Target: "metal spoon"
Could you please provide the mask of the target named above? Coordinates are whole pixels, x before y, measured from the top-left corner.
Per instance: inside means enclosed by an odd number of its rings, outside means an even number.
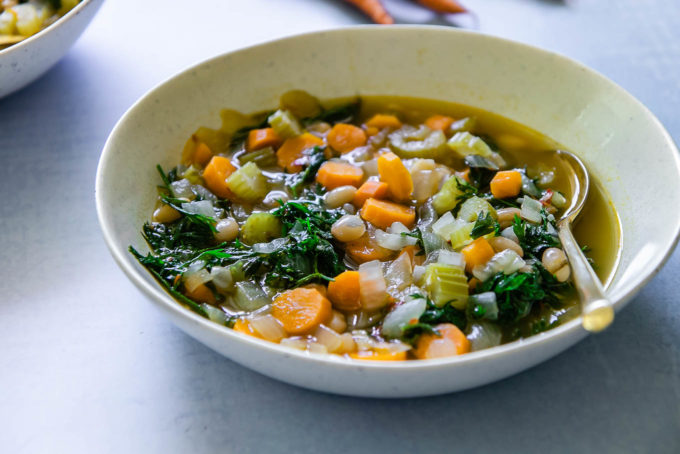
[[[603,330],[611,324],[614,318],[614,311],[611,303],[604,295],[604,290],[599,279],[589,264],[586,258],[571,232],[571,225],[580,213],[586,201],[590,186],[590,178],[584,163],[576,156],[569,151],[558,150],[557,155],[573,172],[573,192],[570,205],[557,223],[559,237],[566,255],[570,263],[574,282],[580,296],[583,328],[591,332],[598,332]]]

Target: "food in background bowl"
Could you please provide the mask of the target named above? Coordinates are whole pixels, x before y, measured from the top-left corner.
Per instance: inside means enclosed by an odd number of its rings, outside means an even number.
[[[159,167],[162,185],[152,220],[142,228],[152,252],[144,256],[131,247],[131,251],[179,302],[216,322],[246,334],[303,350],[333,353],[356,359],[377,360],[427,359],[459,355],[535,335],[576,317],[579,312],[568,263],[557,235],[555,220],[569,203],[569,175],[552,153],[557,143],[508,119],[466,106],[412,98],[371,96],[322,103],[302,90],[283,94],[279,110],[250,115],[224,109],[221,130],[200,127],[186,142],[180,164],[166,172]],[[601,279],[606,280],[614,271],[619,244],[619,219],[602,191],[596,185],[575,232],[582,245],[589,245]]]
[[[37,33],[52,24],[76,6],[82,0],[1,0],[0,5],[0,50],[4,48],[17,43]]]

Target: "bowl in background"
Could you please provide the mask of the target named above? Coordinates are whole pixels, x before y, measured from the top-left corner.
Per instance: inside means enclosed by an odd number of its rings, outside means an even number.
[[[20,42],[0,51],[0,98],[22,88],[32,82],[48,70],[62,58],[88,25],[103,2],[103,0],[84,0],[55,22],[44,29]]]
[[[467,389],[510,376],[562,352],[586,336],[579,319],[527,339],[452,358],[401,362],[351,361],[338,356],[305,353],[240,334],[204,319],[175,302],[128,251],[129,244],[141,251],[149,250],[140,233],[140,226],[149,219],[156,199],[157,164],[168,168],[177,164],[185,140],[199,125],[218,126],[219,110],[226,107],[250,113],[276,107],[279,95],[291,89],[303,89],[323,99],[360,94],[413,96],[467,104],[508,117],[543,133],[580,155],[610,195],[622,222],[621,262],[607,292],[619,311],[662,266],[676,244],[680,227],[680,211],[667,208],[680,206],[680,163],[675,145],[658,120],[639,102],[608,79],[565,57],[524,45],[485,35],[441,27],[394,27],[357,27],[291,37],[228,53],[194,66],[160,84],[132,106],[115,127],[103,150],[96,179],[96,199],[100,225],[113,256],[126,274],[161,311],[188,334],[231,359],[268,376],[311,389],[356,396],[389,397],[423,396]],[[632,181],[664,181],[663,199],[654,185],[625,184]]]

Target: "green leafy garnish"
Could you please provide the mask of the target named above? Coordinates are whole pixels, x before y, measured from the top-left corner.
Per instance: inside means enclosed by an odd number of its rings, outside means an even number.
[[[305,184],[314,181],[316,174],[323,163],[327,160],[324,153],[325,147],[316,146],[307,152],[308,162],[307,167],[302,171],[288,176],[286,182],[294,197],[297,197],[299,189]]]
[[[426,323],[420,322],[405,324],[402,328],[403,333],[402,336],[402,340],[413,345],[417,343],[418,338],[423,334],[433,334],[439,337],[441,336],[440,332],[431,325]]]
[[[561,243],[556,235],[549,233],[548,226],[551,223],[554,229],[554,223],[548,220],[546,213],[542,210],[543,221],[539,224],[534,224],[524,221],[516,215],[513,221],[513,231],[517,237],[520,245],[526,255],[541,261],[541,256],[544,250],[551,247],[561,247]]]
[[[489,212],[480,212],[478,217],[472,229],[470,234],[471,238],[475,239],[494,232],[494,236],[498,236],[500,233],[500,224],[493,218]]]

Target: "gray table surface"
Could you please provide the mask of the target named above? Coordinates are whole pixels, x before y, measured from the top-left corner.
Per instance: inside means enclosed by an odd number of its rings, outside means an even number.
[[[93,193],[95,171],[101,148],[117,119],[142,93],[180,69],[222,52],[289,34],[366,22],[363,17],[337,0],[206,0],[189,2],[110,0],[64,59],[36,83],[0,101],[0,398],[0,451],[5,452],[433,452],[680,452],[680,320],[677,287],[680,255],[677,251],[663,270],[618,317],[614,326],[542,365],[511,378],[472,391],[430,398],[402,400],[355,399],[311,392],[274,381],[230,362],[183,334],[153,309],[117,268],[106,249],[97,224]],[[564,3],[545,0],[470,0],[466,3],[479,13],[481,31],[544,47],[578,59],[620,83],[654,111],[676,139],[680,138],[680,3],[675,0],[583,0]],[[442,23],[404,0],[385,1],[400,20]]]

